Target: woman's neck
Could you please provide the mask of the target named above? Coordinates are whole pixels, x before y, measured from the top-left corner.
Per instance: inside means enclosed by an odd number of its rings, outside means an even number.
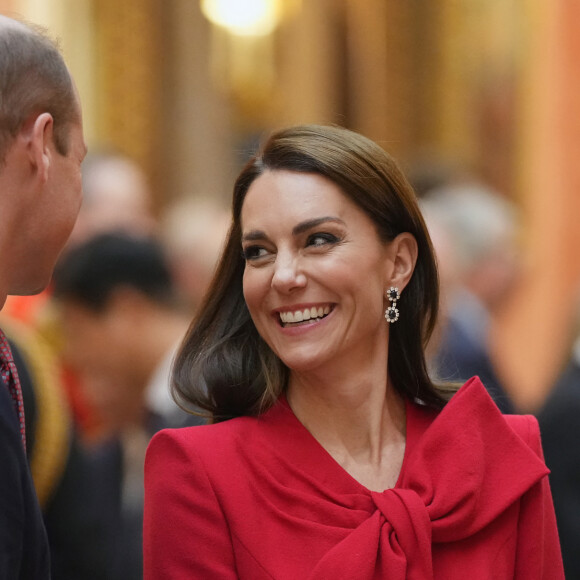
[[[406,421],[404,400],[388,382],[385,365],[379,369],[370,368],[358,373],[291,373],[287,396],[289,404],[298,419],[337,462],[353,477],[367,488],[378,491],[395,486],[404,457]]]

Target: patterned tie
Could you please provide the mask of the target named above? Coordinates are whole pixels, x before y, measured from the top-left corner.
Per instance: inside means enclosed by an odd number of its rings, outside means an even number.
[[[18,415],[21,437],[26,451],[25,421],[22,391],[17,370],[8,341],[4,334],[0,329],[0,375],[2,379],[7,385]]]

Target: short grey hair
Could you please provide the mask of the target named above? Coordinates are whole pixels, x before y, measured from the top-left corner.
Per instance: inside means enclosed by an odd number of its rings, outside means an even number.
[[[54,142],[58,152],[64,156],[68,153],[70,123],[79,119],[80,113],[77,98],[72,79],[57,45],[48,37],[43,29],[0,16],[0,164],[3,162],[12,142],[26,121],[32,114],[50,113],[54,121]]]
[[[449,238],[457,259],[457,265],[461,271],[466,272],[488,257],[503,244],[511,244],[515,239],[519,220],[516,206],[491,188],[476,183],[440,187],[433,190],[419,202],[428,226],[441,228]]]

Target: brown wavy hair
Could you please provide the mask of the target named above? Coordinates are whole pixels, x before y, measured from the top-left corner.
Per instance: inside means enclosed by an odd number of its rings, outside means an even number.
[[[257,415],[270,408],[287,386],[289,370],[258,334],[244,300],[242,282],[245,263],[242,255],[240,215],[246,194],[253,181],[266,171],[284,170],[322,175],[339,186],[346,196],[367,214],[374,223],[381,239],[387,243],[403,232],[410,232],[418,243],[418,259],[412,276],[399,302],[402,314],[398,322],[390,327],[389,354],[389,375],[396,390],[408,399],[420,399],[424,404],[438,409],[444,406],[453,390],[451,386],[433,384],[428,374],[425,358],[425,348],[436,323],[439,299],[439,283],[433,248],[412,188],[393,159],[378,145],[360,134],[338,127],[309,125],[287,128],[272,134],[243,168],[234,185],[232,211],[233,220],[215,276],[204,301],[183,342],[174,365],[172,395],[184,409],[192,405],[204,411],[216,422],[243,415]]]

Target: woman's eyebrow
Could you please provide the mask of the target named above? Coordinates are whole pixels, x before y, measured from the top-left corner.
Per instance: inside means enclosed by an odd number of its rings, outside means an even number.
[[[344,225],[344,221],[338,217],[330,216],[324,216],[326,217],[317,218],[305,221],[300,223],[293,228],[292,233],[295,236],[303,233],[324,223],[329,222],[339,223]]]
[[[242,242],[249,241],[253,241],[262,240],[266,238],[267,237],[265,233],[266,232],[264,232],[260,230],[250,230],[252,231],[246,233],[242,235]]]
[[[346,223],[340,218],[332,216],[325,216],[322,217],[304,221],[296,225],[292,230],[292,235],[295,236],[299,235],[324,223],[331,222],[342,224]],[[242,242],[263,240],[267,238],[267,236],[265,232],[261,230],[252,230],[242,235]]]

